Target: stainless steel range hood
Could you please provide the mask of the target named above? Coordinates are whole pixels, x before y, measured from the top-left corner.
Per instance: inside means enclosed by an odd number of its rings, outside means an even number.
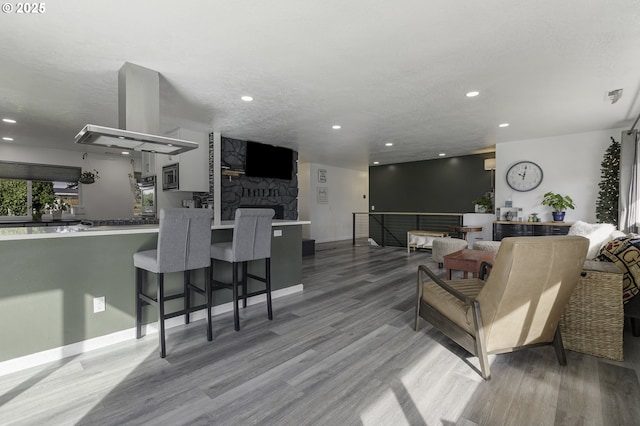
[[[75,136],[75,142],[81,144],[95,145],[124,150],[141,151],[145,151],[162,154],[173,155],[177,154],[198,148],[198,143],[194,142],[153,135],[124,130],[88,124]]]
[[[155,71],[133,64],[126,62],[118,72],[118,106],[119,128],[113,128],[87,124],[75,137],[75,143],[125,150],[154,152],[160,154],[173,155],[199,148],[197,142],[182,140],[159,136],[159,73]]]

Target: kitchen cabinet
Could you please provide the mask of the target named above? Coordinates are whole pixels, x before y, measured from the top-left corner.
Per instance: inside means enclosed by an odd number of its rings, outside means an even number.
[[[567,235],[572,224],[567,222],[522,222],[496,221],[493,224],[493,239],[496,241],[501,241],[504,237],[527,236],[539,236],[562,235]]]
[[[168,137],[196,142],[200,145],[197,149],[189,151],[176,155],[162,155],[156,154],[158,176],[162,176],[162,167],[171,164],[179,164],[179,172],[178,179],[179,183],[177,191],[209,192],[209,135],[205,132],[199,132],[182,128],[178,128],[166,134],[167,138]]]

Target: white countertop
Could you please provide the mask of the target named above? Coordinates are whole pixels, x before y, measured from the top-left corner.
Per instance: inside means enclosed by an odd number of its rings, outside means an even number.
[[[103,226],[96,226],[90,227],[82,225],[60,226],[28,227],[0,228],[0,241],[70,237],[78,237],[108,235],[122,235],[152,233],[157,233],[159,228],[157,224],[152,225]],[[284,226],[306,225],[312,223],[308,221],[279,220],[273,220],[273,227]],[[218,225],[212,225],[212,230],[233,229],[234,221],[223,221]]]

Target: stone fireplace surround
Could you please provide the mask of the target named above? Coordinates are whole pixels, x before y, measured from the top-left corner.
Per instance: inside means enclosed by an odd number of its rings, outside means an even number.
[[[243,174],[236,176],[221,176],[221,220],[233,220],[237,207],[250,207],[273,208],[276,212],[275,219],[298,220],[298,207],[297,203],[298,191],[297,166],[298,153],[294,150],[292,180],[287,180],[272,178],[248,177]],[[244,171],[246,154],[246,141],[224,137],[221,137],[221,165],[235,171]],[[201,205],[213,203],[213,191],[215,187],[213,175],[213,132],[209,137],[210,153],[209,193],[194,193],[194,199],[200,200]]]

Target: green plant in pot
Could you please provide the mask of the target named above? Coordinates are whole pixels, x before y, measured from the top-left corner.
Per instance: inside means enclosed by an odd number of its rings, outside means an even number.
[[[492,213],[494,209],[494,203],[492,197],[489,195],[485,195],[482,197],[472,201],[472,203],[478,206],[477,213],[481,213],[483,212],[488,213]]]
[[[542,205],[548,206],[553,209],[552,216],[553,214],[553,220],[557,222],[563,222],[564,220],[565,213],[567,209],[575,209],[575,206],[571,197],[567,195],[563,195],[556,193],[550,192],[546,192],[543,197]]]
[[[84,171],[82,172],[78,181],[79,183],[88,184],[94,183],[95,181],[96,180],[100,178],[97,170],[93,168],[93,171]]]
[[[51,212],[52,218],[55,220],[59,220],[62,218],[62,214],[63,212],[68,210],[70,206],[70,205],[61,199],[60,198],[56,198],[53,203],[49,205]]]
[[[53,194],[43,191],[32,194],[32,219],[35,221],[40,221],[44,210],[48,205],[52,205],[54,203],[55,197]]]

